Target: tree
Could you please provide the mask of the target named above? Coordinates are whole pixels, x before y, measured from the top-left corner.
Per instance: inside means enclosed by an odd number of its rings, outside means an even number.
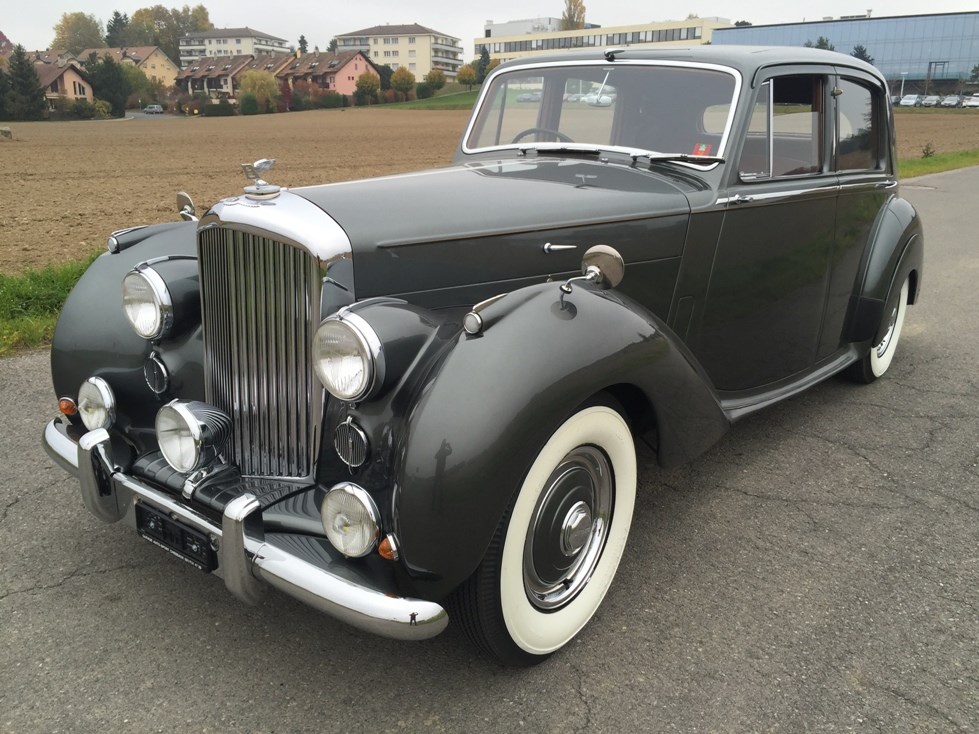
[[[747,27],[752,26],[752,23],[748,21],[744,20],[740,20],[735,22],[735,27]]]
[[[562,15],[560,29],[563,30],[575,30],[585,28],[585,15],[586,9],[583,0],[565,0],[565,9]]]
[[[279,87],[274,76],[271,72],[262,70],[250,70],[242,76],[239,88],[241,93],[254,95],[262,108],[269,110],[270,106],[278,98]]]
[[[446,78],[444,72],[438,69],[433,69],[424,76],[424,81],[431,88],[433,92],[436,92],[444,87],[446,83]]]
[[[358,105],[370,104],[375,99],[380,86],[380,78],[369,71],[364,71],[357,79],[355,83],[356,89],[355,97]]]
[[[190,32],[209,30],[214,28],[205,5],[190,6],[186,5],[179,9],[175,8],[169,9],[161,5],[155,5],[148,8],[141,8],[135,11],[131,17],[127,34],[129,43],[133,45],[157,45],[170,58],[174,60],[179,59],[179,39]]]
[[[129,28],[130,20],[128,15],[115,10],[113,14],[106,26],[105,45],[111,48],[116,48],[128,45],[127,33]]]
[[[497,58],[498,59],[492,59],[485,69],[485,75],[487,76],[497,67],[501,64],[501,60]]]
[[[868,50],[862,45],[856,45],[851,53],[851,56],[864,61],[870,64],[874,64],[874,58],[870,56]]]
[[[307,40],[304,35],[300,35],[298,41],[298,45],[299,51],[303,54],[307,54],[308,44]]]
[[[105,47],[102,25],[94,15],[77,12],[62,14],[60,21],[54,26],[55,36],[51,43],[51,49],[64,49],[73,54],[79,54],[83,49]]]
[[[479,58],[473,63],[476,73],[476,82],[480,84],[482,83],[485,77],[487,68],[490,62],[490,58],[488,48],[484,45],[481,50]]]
[[[376,67],[377,70],[380,77],[380,90],[386,90],[391,89],[391,77],[395,71],[387,63]]]
[[[415,87],[415,75],[406,67],[402,66],[393,72],[391,79],[391,86],[396,92],[400,93],[406,97]]]
[[[6,117],[12,120],[37,120],[43,117],[46,104],[45,93],[39,82],[33,63],[22,46],[18,43],[9,59],[5,85],[0,85],[8,87],[1,105]]]
[[[338,42],[336,38],[333,38],[328,45],[327,50],[328,53],[336,53],[338,46]]]
[[[467,85],[470,92],[472,90],[472,86],[476,83],[477,77],[476,70],[472,64],[465,64],[458,69],[457,76],[457,81],[458,83]]]
[[[814,48],[832,51],[835,51],[835,46],[830,43],[829,39],[823,36],[819,36],[815,44],[811,40],[807,40],[803,45],[808,48]]]
[[[0,120],[4,120],[8,119],[6,112],[6,97],[10,90],[10,82],[8,77],[4,70],[4,63],[0,63]]]
[[[970,81],[974,82],[979,81],[979,64],[976,64],[971,71]]]
[[[106,101],[111,107],[113,117],[124,117],[127,99],[133,90],[127,77],[120,64],[116,63],[110,55],[106,55],[100,58],[93,51],[85,65],[91,81],[93,95],[98,99]]]

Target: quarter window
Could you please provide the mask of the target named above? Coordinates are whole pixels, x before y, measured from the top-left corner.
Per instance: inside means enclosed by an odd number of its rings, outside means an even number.
[[[870,89],[863,85],[846,79],[841,79],[838,84],[840,93],[837,97],[839,142],[837,167],[839,171],[878,169],[880,160],[878,125],[876,117],[873,95]]]

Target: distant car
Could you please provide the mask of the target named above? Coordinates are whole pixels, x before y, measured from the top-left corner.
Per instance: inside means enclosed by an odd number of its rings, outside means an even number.
[[[921,95],[911,94],[902,96],[898,106],[905,107],[916,107],[921,106],[922,99]]]
[[[158,104],[151,104],[144,107],[143,112],[146,114],[163,114],[164,111],[162,106]]]
[[[979,108],[979,96],[972,96],[964,99],[961,106],[964,108],[972,108],[974,109]]]
[[[963,98],[957,95],[948,95],[942,99],[940,106],[945,107],[958,107],[962,106]]]
[[[530,93],[524,93],[517,96],[517,102],[537,102],[541,101],[541,92],[532,92]]]
[[[941,97],[938,95],[930,95],[925,97],[921,102],[921,106],[926,107],[937,107],[941,101]]]
[[[590,105],[607,107],[611,105],[613,100],[612,96],[604,94],[600,95],[596,93],[591,93],[581,97],[580,101]]]

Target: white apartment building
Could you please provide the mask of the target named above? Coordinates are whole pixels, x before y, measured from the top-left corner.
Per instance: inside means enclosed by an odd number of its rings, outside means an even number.
[[[387,65],[394,69],[405,67],[420,81],[432,69],[442,70],[449,81],[455,80],[458,70],[463,64],[463,51],[459,39],[417,24],[403,25],[392,25],[388,24],[364,29],[336,36],[337,51],[362,50],[375,65]]]
[[[185,68],[195,61],[203,57],[208,57],[286,53],[290,51],[286,40],[249,28],[230,28],[191,32],[179,39],[180,66]]]

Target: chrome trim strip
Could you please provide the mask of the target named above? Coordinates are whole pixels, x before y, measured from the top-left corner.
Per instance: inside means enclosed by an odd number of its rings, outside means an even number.
[[[748,204],[763,201],[772,201],[818,194],[827,194],[838,192],[840,188],[838,185],[833,185],[802,189],[754,193],[744,196],[738,194],[726,197],[719,197],[716,202],[718,205],[735,204]]]
[[[261,520],[255,498],[246,494],[227,504],[221,528],[198,512],[137,479],[110,469],[105,451],[109,440],[108,433],[103,430],[84,435],[85,456],[95,456],[111,479],[111,493],[105,500],[114,504],[118,511],[109,515],[136,527],[135,504],[143,501],[164,511],[175,519],[209,535],[218,544],[220,565],[214,574],[224,578],[227,588],[247,602],[237,591],[256,591],[255,584],[261,579],[314,608],[360,629],[394,639],[419,640],[433,637],[443,631],[448,623],[448,615],[440,605],[429,601],[390,595],[383,589],[365,585],[363,578],[340,563],[332,564],[309,553],[298,555],[276,542],[262,539]],[[64,426],[58,418],[47,423],[42,441],[49,454],[70,473],[89,474],[90,478],[82,479],[83,491],[90,491],[96,472],[94,462],[84,460],[79,445],[62,430]],[[297,536],[297,542],[302,542],[306,536]]]

